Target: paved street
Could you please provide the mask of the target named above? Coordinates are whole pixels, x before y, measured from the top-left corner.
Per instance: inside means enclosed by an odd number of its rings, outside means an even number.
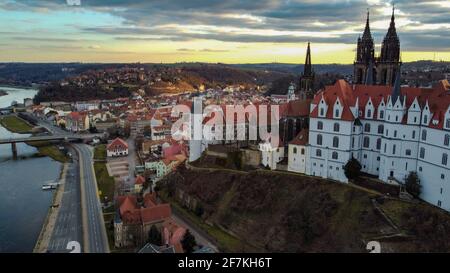
[[[102,253],[109,252],[109,248],[107,238],[103,215],[101,209],[101,205],[98,198],[98,193],[92,159],[92,154],[89,148],[84,144],[74,144],[75,148],[77,149],[80,156],[80,173],[82,197],[83,221],[83,228],[85,238],[84,241],[88,241],[84,248],[85,252],[98,253]]]
[[[59,211],[48,247],[48,252],[69,252],[71,251],[66,249],[69,241],[76,241],[80,243],[83,248],[82,233],[81,204],[81,200],[79,178],[78,159],[76,153],[72,152],[73,156],[73,163],[70,163],[66,174],[65,180],[64,191],[61,202],[59,205]]]

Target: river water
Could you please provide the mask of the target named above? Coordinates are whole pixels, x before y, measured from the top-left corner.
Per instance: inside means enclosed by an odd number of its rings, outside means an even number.
[[[11,145],[0,145],[0,252],[32,252],[36,241],[39,235],[53,197],[53,192],[49,191],[42,191],[41,187],[44,183],[58,179],[60,172],[61,164],[47,157],[35,158],[37,157],[30,157],[38,151],[34,148],[23,143],[17,144],[19,160],[12,160]],[[13,100],[23,104],[23,98],[32,98],[37,92],[37,90],[5,87],[0,87],[0,89],[5,91],[9,94],[5,96],[0,96],[0,108],[6,107],[10,105]],[[0,126],[0,138],[19,137],[25,136],[12,133]]]

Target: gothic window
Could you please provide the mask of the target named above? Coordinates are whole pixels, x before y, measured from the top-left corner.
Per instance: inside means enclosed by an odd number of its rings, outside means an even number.
[[[320,110],[320,116],[324,116],[324,108],[321,107]]]
[[[322,145],[322,135],[318,134],[320,135],[317,135],[317,145]]]
[[[380,112],[379,119],[384,119],[384,112],[382,109]]]
[[[424,159],[425,155],[425,148],[421,147],[420,150],[420,151],[419,155],[421,159]]]
[[[378,134],[383,134],[384,130],[384,125],[379,125],[378,128]]]
[[[428,123],[428,117],[426,114],[423,119],[423,123],[426,124]]]
[[[297,148],[295,146],[293,149],[293,153],[296,154],[297,152]]]
[[[339,123],[334,123],[334,132],[339,132],[340,128],[340,127]]]
[[[333,159],[337,160],[338,158],[338,154],[336,151],[332,153],[332,159]]]
[[[450,142],[450,135],[448,134],[446,134],[444,138],[444,144],[445,146],[449,146]]]
[[[323,128],[323,123],[324,122],[318,121],[317,125],[317,129],[320,130],[324,129]]]
[[[370,132],[370,124],[368,123],[366,123],[364,127],[364,131],[366,132]]]
[[[427,132],[428,131],[424,130],[422,132],[422,141],[426,141],[427,136]]]
[[[301,155],[304,155],[305,153],[305,149],[303,147],[301,150]]]
[[[339,138],[335,136],[334,138],[333,136],[333,147],[338,148],[339,146]]]
[[[442,156],[442,165],[447,165],[448,156],[445,152]]]
[[[367,112],[367,117],[370,118],[371,118],[372,114],[371,113],[371,109],[368,109]]]
[[[365,136],[367,137],[364,137],[363,142],[363,146],[366,148],[368,148],[370,144],[370,140],[369,137]]]
[[[335,112],[335,117],[338,118],[340,113],[339,109],[336,109]]]
[[[381,138],[378,138],[377,141],[376,145],[376,149],[379,150],[381,149]]]

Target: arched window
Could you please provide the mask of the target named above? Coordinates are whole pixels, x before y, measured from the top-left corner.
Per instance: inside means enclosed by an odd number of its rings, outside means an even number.
[[[450,142],[450,135],[448,134],[446,134],[444,138],[444,144],[445,146],[449,146]]]
[[[322,154],[320,149],[317,149],[316,151],[316,155],[317,157],[321,157]]]
[[[371,118],[372,115],[371,110],[372,109],[368,109],[367,112],[367,117],[370,118]]]
[[[333,159],[337,160],[338,158],[338,152],[334,151],[332,154],[332,159]]]
[[[340,114],[340,110],[338,109],[336,109],[335,112],[335,117],[338,118]]]
[[[318,134],[317,137],[317,145],[322,145],[322,135]]]
[[[366,136],[365,138],[364,136],[363,143],[363,147],[368,148],[370,144],[370,140],[368,136]]]
[[[422,132],[422,141],[426,141],[427,136],[427,132],[428,131],[424,130]]]
[[[426,115],[424,115],[423,122],[425,124],[429,123],[428,122],[428,116]]]
[[[305,153],[305,149],[303,147],[301,150],[301,155],[304,155]]]
[[[340,128],[340,127],[339,123],[334,123],[334,132],[339,132]]]
[[[338,148],[339,146],[339,139],[336,135],[334,138],[333,136],[333,147]]]
[[[370,124],[368,123],[366,123],[364,127],[364,131],[366,132],[370,132]]]
[[[320,130],[324,129],[323,128],[323,122],[322,121],[318,121],[317,125],[317,129]]]
[[[295,146],[293,149],[293,153],[296,154],[297,152],[297,148]]]
[[[385,111],[381,110],[379,115],[379,119],[384,119],[384,112]]]
[[[443,165],[447,165],[448,157],[448,156],[445,152],[442,156],[442,163]]]
[[[394,154],[395,156],[396,150],[396,145],[394,144],[392,148],[392,154]]]
[[[382,124],[378,126],[378,132],[379,134],[383,134],[384,130],[384,124],[383,126]]]
[[[420,150],[420,151],[419,155],[421,159],[424,159],[425,155],[425,148],[421,147]]]
[[[376,144],[376,149],[379,150],[381,149],[381,138],[378,138]]]
[[[320,110],[320,116],[324,116],[324,108],[321,107]]]

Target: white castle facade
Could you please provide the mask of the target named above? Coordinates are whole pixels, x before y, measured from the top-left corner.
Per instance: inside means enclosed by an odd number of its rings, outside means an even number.
[[[450,150],[450,84],[445,79],[431,88],[422,88],[400,87],[398,78],[394,87],[369,85],[351,85],[343,80],[337,81],[335,85],[327,87],[316,94],[311,104],[310,113],[309,140],[307,144],[297,140],[292,141],[289,146],[289,170],[335,180],[346,183],[348,180],[344,173],[343,167],[352,156],[362,164],[362,172],[377,176],[381,180],[388,183],[403,182],[410,172],[416,172],[421,180],[422,190],[421,198],[450,212],[450,164],[449,160]],[[306,166],[299,168],[293,165],[300,160],[304,159],[306,154]],[[295,147],[297,150],[306,149],[305,153],[293,153]]]

